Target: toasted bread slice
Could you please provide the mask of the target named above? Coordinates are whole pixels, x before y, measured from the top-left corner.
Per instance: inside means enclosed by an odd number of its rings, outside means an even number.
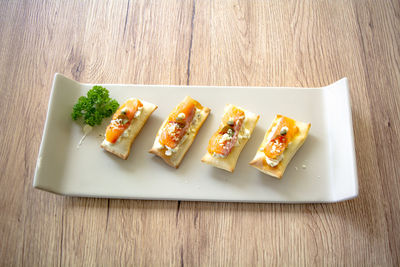
[[[200,103],[193,99],[189,96],[186,96],[182,103],[186,101],[193,101],[195,108],[195,113],[186,133],[182,138],[177,146],[173,150],[169,149],[165,146],[160,144],[159,140],[165,125],[169,122],[169,115],[165,120],[160,127],[155,139],[153,146],[149,152],[156,155],[160,157],[169,165],[174,168],[178,168],[186,153],[192,144],[196,137],[200,129],[210,113],[210,109],[206,107],[203,107]]]
[[[264,173],[272,176],[276,178],[281,179],[285,171],[285,170],[292,158],[300,147],[302,146],[306,139],[311,125],[310,123],[301,122],[293,120],[295,122],[295,126],[298,128],[298,132],[294,135],[289,144],[282,154],[283,158],[276,166],[272,166],[268,164],[264,150],[267,144],[273,137],[271,134],[274,128],[284,116],[280,115],[276,115],[276,116],[266,133],[264,139],[259,147],[255,156],[249,164]]]
[[[231,104],[225,105],[224,115],[230,112],[233,108],[238,109],[244,112],[245,116],[244,120],[239,132],[238,138],[235,144],[229,153],[226,157],[220,157],[213,155],[208,151],[201,160],[203,162],[211,165],[218,168],[223,169],[230,172],[234,171],[237,161],[242,150],[249,139],[259,119],[259,115],[256,114],[239,107],[237,107]],[[225,126],[222,121],[218,131],[219,131]]]

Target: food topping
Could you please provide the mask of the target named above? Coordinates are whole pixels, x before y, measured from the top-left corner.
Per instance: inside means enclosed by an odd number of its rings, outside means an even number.
[[[285,156],[281,155],[277,157],[278,158],[273,159],[266,157],[267,164],[271,166],[272,167],[274,167],[278,165],[283,158]]]
[[[139,107],[134,116],[134,118],[138,118],[141,114],[143,109],[142,105],[141,107]]]
[[[285,126],[281,128],[280,135],[284,136],[285,135],[286,135],[288,131],[288,127]]]
[[[177,147],[180,142],[186,133],[191,123],[196,112],[195,101],[187,97],[184,102],[180,103],[170,115],[167,122],[164,126],[161,132],[159,139],[159,143],[163,146],[167,147],[169,151]]]
[[[267,163],[272,167],[276,167],[283,158],[283,153],[298,131],[298,127],[295,125],[295,121],[291,119],[286,117],[282,117],[276,124],[272,129],[270,134],[270,138],[263,150],[265,154]]]
[[[185,117],[186,117],[185,113],[179,113],[177,117],[177,121],[184,121]]]
[[[218,130],[212,137],[209,142],[208,150],[211,155],[222,158],[227,156],[231,151],[237,142],[239,133],[242,127],[245,117],[245,112],[235,107],[234,107],[223,116],[222,123]]]
[[[233,118],[229,118],[228,122],[227,120],[227,125],[232,126],[234,126],[234,119]]]
[[[130,99],[122,105],[115,113],[110,124],[107,128],[106,133],[106,141],[111,143],[115,143],[118,139],[130,125],[133,119],[139,117],[143,108],[143,104],[137,99]]]

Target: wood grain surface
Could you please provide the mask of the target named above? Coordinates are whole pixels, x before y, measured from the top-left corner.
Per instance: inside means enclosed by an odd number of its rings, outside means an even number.
[[[295,1],[283,0],[247,1],[206,0],[180,1],[165,0],[155,1],[0,1],[0,213],[0,266],[235,266],[278,265],[283,266],[400,265],[400,172],[397,168],[400,161],[399,127],[400,97],[400,2],[396,0],[341,0]],[[117,200],[72,198],[59,196],[33,189],[32,181],[42,135],[52,81],[55,71],[80,81],[95,83],[128,83],[192,85],[293,86],[320,87],[347,76],[350,84],[360,191],[359,198],[341,203],[297,205]]]

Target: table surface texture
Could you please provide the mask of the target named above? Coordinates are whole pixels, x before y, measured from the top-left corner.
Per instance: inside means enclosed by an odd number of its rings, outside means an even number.
[[[279,0],[253,1],[203,0],[79,1],[5,1],[0,2],[0,259],[0,266],[170,266],[246,266],[269,265],[292,266],[359,265],[400,266],[400,173],[398,168],[400,161],[400,2],[396,0],[329,0],[311,1]],[[356,199],[334,204],[262,204],[98,199],[65,197],[33,189],[32,183],[45,120],[53,77],[56,71],[81,82],[99,83],[195,85],[321,87],[347,76],[349,80],[360,195]]]

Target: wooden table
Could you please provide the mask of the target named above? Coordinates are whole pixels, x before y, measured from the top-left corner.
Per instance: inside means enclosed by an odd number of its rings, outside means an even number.
[[[167,265],[194,266],[224,265],[228,266],[285,265],[400,265],[400,259],[400,157],[399,131],[400,83],[400,2],[396,0],[278,1],[200,1],[128,1],[96,2],[75,1],[1,1],[0,6],[0,126],[1,139],[0,156],[0,266],[57,266],[107,266],[130,265],[163,266]],[[317,87],[326,85],[346,76],[350,82],[360,193],[358,198],[343,203],[298,205],[116,200],[63,197],[32,189],[32,181],[44,124],[53,76],[56,71],[82,82],[194,85],[297,86]]]

